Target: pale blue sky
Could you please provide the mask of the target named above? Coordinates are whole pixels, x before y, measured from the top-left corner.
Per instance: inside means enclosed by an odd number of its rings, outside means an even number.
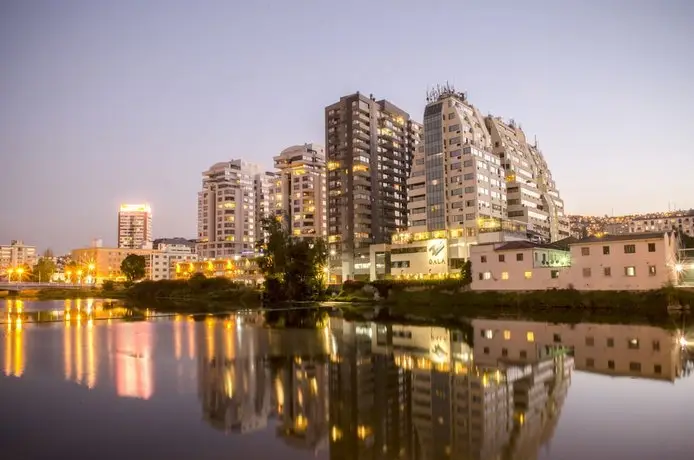
[[[0,171],[0,243],[15,238],[60,251],[87,244],[95,237],[115,245],[118,203],[149,201],[153,207],[155,236],[196,236],[196,197],[202,171],[215,162],[238,157],[271,166],[271,157],[289,145],[313,141],[324,143],[323,108],[343,95],[359,90],[392,101],[421,121],[427,87],[449,80],[483,111],[519,121],[531,138],[536,134],[570,212],[603,214],[666,210],[670,201],[681,207],[694,207],[692,172],[693,147],[688,138],[694,118],[694,2],[671,0],[501,1],[313,0],[238,1],[106,0],[4,1],[0,3]]]

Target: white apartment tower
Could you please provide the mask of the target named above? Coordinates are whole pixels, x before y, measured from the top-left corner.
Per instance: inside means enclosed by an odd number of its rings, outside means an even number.
[[[239,160],[215,163],[209,170],[203,172],[202,189],[198,194],[198,236],[197,253],[201,259],[211,259],[254,254],[255,244],[259,236],[260,213],[268,206],[263,202],[264,196],[269,196],[267,184],[273,183],[271,177],[259,165]]]
[[[478,109],[468,102],[465,94],[456,92],[452,87],[447,86],[430,92],[424,114],[424,141],[416,151],[411,175],[408,181],[409,201],[410,233],[428,232],[432,237],[443,237],[446,231],[454,231],[456,237],[475,237],[480,229],[493,229],[499,226],[506,215],[506,187],[503,168],[498,157],[492,153],[492,138]]]
[[[121,204],[118,216],[118,248],[135,249],[147,248],[152,242],[152,214],[149,204]]]
[[[283,150],[280,155],[274,157],[275,167],[278,171],[278,189],[276,195],[276,215],[282,215],[286,220],[286,224],[294,236],[300,238],[327,238],[327,195],[325,149],[322,145],[314,144],[305,144],[290,147]]]
[[[467,100],[466,95],[447,85],[429,92],[424,115],[424,142],[418,146],[408,182],[409,235],[417,235],[414,239],[439,238],[463,238],[472,242],[478,241],[481,234],[498,232],[525,233],[547,240],[555,241],[569,236],[569,223],[564,211],[564,206],[546,162],[537,146],[528,144],[524,133],[514,122],[506,123],[497,117],[485,116]]]
[[[568,237],[570,233],[569,221],[564,211],[564,203],[560,196],[546,162],[536,143],[532,145],[528,143],[524,131],[512,120],[506,124],[501,118],[488,116],[485,123],[492,136],[494,154],[500,158],[506,174],[508,213],[508,219],[522,222],[527,225],[528,230],[547,240],[555,241]]]

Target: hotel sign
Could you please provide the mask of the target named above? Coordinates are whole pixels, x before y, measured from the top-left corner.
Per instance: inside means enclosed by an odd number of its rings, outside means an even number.
[[[447,264],[447,239],[434,239],[427,242],[427,252],[428,262],[429,266],[437,266]]]

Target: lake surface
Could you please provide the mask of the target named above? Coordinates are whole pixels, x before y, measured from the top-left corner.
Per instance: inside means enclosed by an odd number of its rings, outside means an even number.
[[[99,300],[49,302],[5,301],[0,347],[0,442],[2,459],[91,458],[168,459],[543,459],[694,459],[694,387],[692,350],[682,343],[694,339],[694,325],[677,324],[670,330],[648,326],[589,324],[572,325],[484,319],[470,320],[469,326],[453,330],[442,327],[354,323],[331,317],[326,326],[315,330],[273,329],[260,325],[261,319],[253,314],[195,318],[184,316],[134,318],[123,309],[107,310]]]

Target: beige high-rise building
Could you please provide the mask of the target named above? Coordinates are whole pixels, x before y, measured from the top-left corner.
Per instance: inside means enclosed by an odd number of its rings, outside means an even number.
[[[529,231],[534,232],[544,240],[555,241],[571,236],[569,220],[564,211],[564,203],[560,196],[548,166],[536,142],[532,145],[528,143],[524,131],[512,120],[506,124],[500,117],[485,117],[485,123],[492,136],[493,146],[492,152],[501,159],[505,172],[508,212],[509,219],[525,223]]]
[[[152,213],[149,204],[121,204],[118,216],[118,248],[139,249],[149,247],[152,242]]]
[[[341,98],[335,103],[325,108],[328,196],[328,236],[331,255],[330,259],[331,271],[338,279],[368,278],[369,274],[369,248],[371,244],[389,242],[392,235],[406,228],[408,221],[406,180],[409,175],[415,146],[419,141],[421,125],[411,120],[409,114],[386,100],[377,100],[372,96],[356,93]]]
[[[200,259],[211,259],[235,256],[248,256],[255,254],[255,245],[261,234],[261,218],[274,207],[274,190],[276,179],[274,173],[264,171],[260,165],[240,160],[232,160],[218,163],[203,173],[202,190],[198,194],[198,237],[197,252]]]
[[[305,238],[327,237],[327,193],[325,151],[323,146],[311,143],[293,146],[283,150],[280,155],[274,157],[275,168],[278,169],[278,189],[276,195],[276,215],[283,215],[294,237]]]
[[[37,256],[36,247],[34,246],[25,245],[22,240],[12,240],[9,245],[0,245],[0,269],[6,269],[27,266],[32,267],[37,261]]]

